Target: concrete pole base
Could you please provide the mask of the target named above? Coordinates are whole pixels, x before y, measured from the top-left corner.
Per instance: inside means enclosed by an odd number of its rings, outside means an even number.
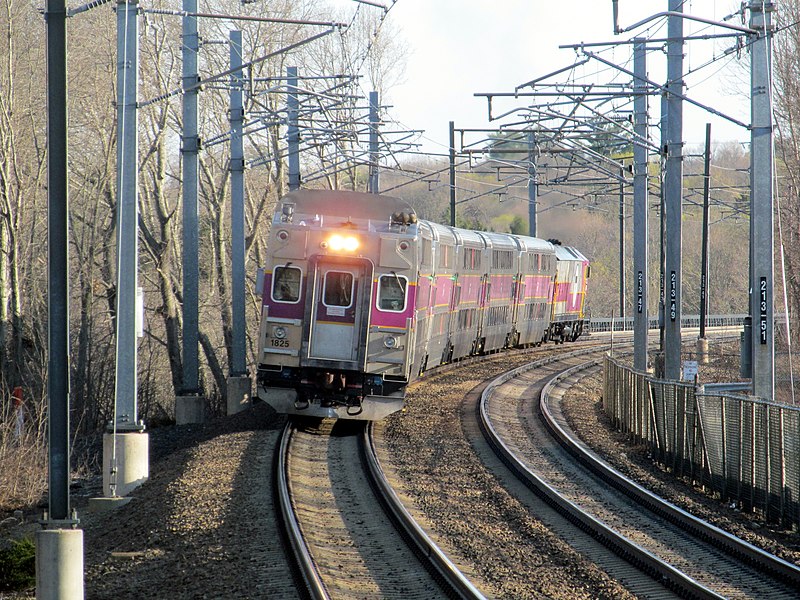
[[[113,433],[104,434],[103,441],[103,493],[106,498],[127,496],[131,491],[138,487],[149,478],[149,434],[140,432]],[[112,479],[111,475],[112,467],[112,461],[114,450],[116,454],[116,465],[115,490],[111,489]]]
[[[84,596],[84,578],[83,533],[82,529],[44,529],[36,532],[36,600],[82,600]]]
[[[249,376],[229,376],[227,380],[227,415],[233,415],[246,409],[251,406],[252,390],[252,383]]]
[[[103,497],[101,498],[89,498],[88,508],[88,512],[96,514],[110,511],[128,504],[133,498],[129,497]]]
[[[706,338],[698,338],[697,343],[697,351],[698,363],[703,365],[709,364],[709,340]]]
[[[197,424],[205,422],[206,418],[206,398],[198,395],[189,395],[187,396],[177,396],[175,400],[175,413],[176,425],[193,424]]]

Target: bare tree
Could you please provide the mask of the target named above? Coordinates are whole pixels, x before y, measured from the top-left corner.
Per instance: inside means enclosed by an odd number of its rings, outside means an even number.
[[[6,396],[11,386],[23,383],[27,378],[25,352],[37,336],[33,329],[37,325],[29,320],[26,333],[25,312],[37,299],[26,295],[21,286],[24,274],[33,275],[29,268],[39,257],[30,253],[32,241],[38,244],[36,229],[36,211],[41,210],[43,202],[42,184],[45,172],[45,158],[43,134],[46,123],[43,111],[36,110],[36,106],[44,106],[43,83],[40,65],[43,60],[43,49],[27,34],[38,16],[29,5],[4,0],[0,6],[0,27],[3,33],[0,43],[0,393]]]
[[[796,0],[784,0],[777,16],[778,32],[775,38],[773,68],[775,92],[774,105],[777,128],[777,146],[778,166],[781,177],[776,191],[780,207],[780,221],[782,225],[782,245],[785,256],[786,288],[791,315],[800,315],[800,234],[800,28],[796,25],[800,19],[800,2]],[[793,329],[796,337],[798,328],[795,320]]]

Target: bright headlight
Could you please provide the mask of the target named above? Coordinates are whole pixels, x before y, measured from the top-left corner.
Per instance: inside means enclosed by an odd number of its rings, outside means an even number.
[[[335,233],[328,241],[329,247],[334,251],[340,252],[338,251],[354,252],[359,246],[359,239],[353,236],[343,236]]]
[[[387,336],[384,340],[383,342],[385,347],[389,349],[395,348],[397,345],[397,340],[398,339],[393,336]]]
[[[287,334],[287,332],[285,328],[281,326],[280,326],[273,328],[273,334],[276,339],[285,339]]]

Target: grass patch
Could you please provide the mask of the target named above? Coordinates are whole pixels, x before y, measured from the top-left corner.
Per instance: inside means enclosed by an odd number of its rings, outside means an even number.
[[[35,542],[29,538],[22,538],[17,540],[12,540],[8,548],[0,548],[0,591],[14,591],[27,589],[35,585]]]

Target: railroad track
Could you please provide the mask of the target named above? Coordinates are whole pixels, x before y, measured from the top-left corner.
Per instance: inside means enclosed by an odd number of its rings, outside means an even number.
[[[361,423],[340,422],[321,430],[307,430],[289,423],[284,431],[277,456],[278,503],[287,538],[298,565],[298,577],[313,599],[378,597],[411,599],[440,597],[474,599],[483,597],[412,520],[384,478],[371,439],[370,428]]]
[[[796,598],[800,584],[800,569],[762,551],[678,509],[626,479],[574,438],[560,412],[558,400],[565,388],[598,369],[599,359],[573,353],[555,363],[524,366],[495,380],[482,393],[479,411],[482,428],[490,444],[514,473],[572,524],[650,576],[634,578],[606,552],[594,550],[593,557],[607,572],[624,581],[631,592],[648,597],[671,597],[676,593],[682,596],[704,598]],[[582,547],[589,543],[564,523],[553,519],[553,526],[575,546]],[[539,419],[538,399],[541,394],[544,419]]]

